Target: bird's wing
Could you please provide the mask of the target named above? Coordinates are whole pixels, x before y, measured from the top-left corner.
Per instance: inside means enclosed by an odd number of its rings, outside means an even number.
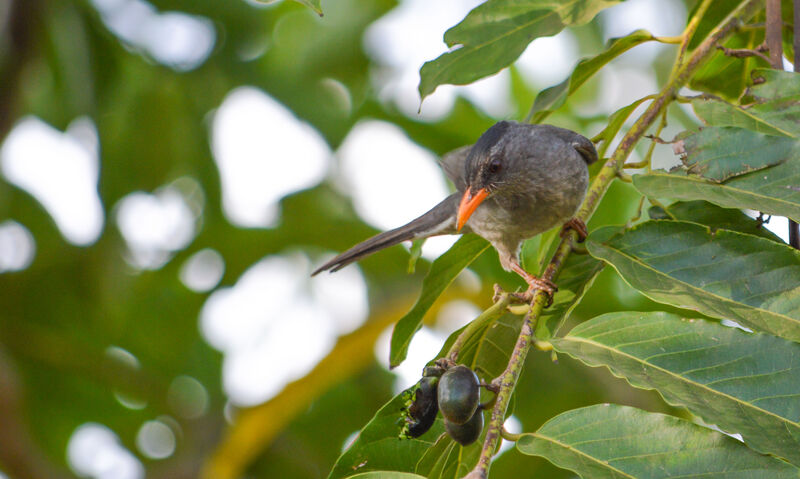
[[[587,164],[591,164],[598,160],[598,155],[593,143],[587,138],[573,131],[551,125],[535,125],[535,127],[541,131],[557,136],[574,148],[580,155]]]
[[[461,197],[461,193],[453,193],[426,213],[407,224],[398,228],[381,233],[356,245],[332,259],[312,273],[312,276],[326,270],[336,271],[351,263],[371,254],[404,241],[445,234],[453,234],[457,232],[456,225],[456,214]]]
[[[467,187],[465,162],[473,145],[466,145],[446,153],[440,160],[440,165],[448,178],[453,182],[457,190],[463,192]]]

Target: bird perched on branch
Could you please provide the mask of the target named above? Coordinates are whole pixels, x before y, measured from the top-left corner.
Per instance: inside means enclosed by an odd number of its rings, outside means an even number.
[[[489,128],[474,145],[463,147],[444,156],[440,165],[458,190],[429,211],[404,226],[382,233],[354,246],[318,268],[313,275],[326,270],[336,271],[366,256],[398,243],[437,235],[473,232],[488,240],[498,252],[504,270],[516,272],[525,279],[531,289],[542,289],[552,296],[556,288],[553,283],[526,272],[520,265],[519,252],[523,241],[560,224],[577,231],[582,240],[586,235],[586,225],[574,216],[586,193],[589,178],[588,165],[597,160],[597,152],[589,139],[572,131],[554,126],[501,121]]]

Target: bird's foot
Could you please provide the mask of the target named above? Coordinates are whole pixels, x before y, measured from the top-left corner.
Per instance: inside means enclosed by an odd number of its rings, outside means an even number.
[[[530,286],[524,294],[528,299],[527,303],[533,300],[536,290],[543,290],[547,295],[547,302],[545,305],[545,309],[551,306],[553,302],[553,297],[558,288],[553,282],[544,278],[541,278],[531,275],[526,280]]]
[[[493,303],[495,303],[499,302],[502,296],[503,295],[507,293],[501,288],[502,287],[498,284],[496,282],[493,286],[494,293],[493,296]]]
[[[583,243],[588,235],[587,227],[584,221],[578,218],[572,218],[564,224],[560,233],[560,237],[563,238],[567,234],[570,229],[572,229],[576,231],[578,235],[578,242]]]
[[[512,304],[529,304],[532,298],[532,294],[530,290],[524,292],[516,291],[507,291],[503,290],[499,284],[494,284],[494,289],[493,302],[496,303],[500,301],[503,295],[508,295]]]
[[[558,289],[555,283],[547,279],[538,277],[531,274],[526,271],[518,264],[512,263],[512,270],[521,276],[528,283],[529,287],[527,291],[523,293],[513,293],[514,297],[529,303],[533,300],[535,290],[542,290],[548,295],[548,301],[545,307],[549,307],[552,303],[554,294]]]
[[[557,285],[553,282],[547,279],[543,278],[539,278],[530,274],[530,278],[526,278],[529,285],[529,291],[532,290],[539,289],[544,291],[552,297],[554,293],[558,291]]]

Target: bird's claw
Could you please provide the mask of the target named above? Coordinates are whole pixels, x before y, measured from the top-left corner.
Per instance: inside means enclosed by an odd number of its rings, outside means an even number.
[[[533,277],[531,282],[529,282],[529,289],[524,293],[528,298],[527,302],[532,303],[536,290],[542,290],[547,296],[547,302],[544,307],[547,308],[552,305],[554,295],[558,290],[557,286],[553,282],[546,279]]]
[[[501,287],[499,284],[496,283],[492,286],[494,291],[492,300],[494,304],[495,303],[499,302],[504,294],[506,294],[506,293]]]
[[[584,242],[588,235],[587,227],[584,221],[578,218],[572,218],[564,224],[560,233],[560,237],[563,238],[568,232],[571,229],[576,231],[578,235],[578,242],[580,243]]]
[[[511,268],[518,274],[523,277],[529,286],[528,290],[523,293],[512,293],[513,297],[522,301],[530,304],[534,297],[535,290],[541,290],[547,294],[548,300],[545,307],[549,307],[553,301],[553,296],[558,289],[556,285],[551,280],[535,276],[527,272],[517,263],[512,263]]]
[[[536,277],[535,279],[544,283],[535,285],[531,284],[527,290],[523,292],[512,292],[508,293],[514,303],[521,304],[531,304],[534,299],[535,293],[538,289],[542,291],[547,295],[547,303],[545,304],[545,308],[552,306],[554,292],[558,292],[558,288],[551,282],[547,280],[542,280]]]

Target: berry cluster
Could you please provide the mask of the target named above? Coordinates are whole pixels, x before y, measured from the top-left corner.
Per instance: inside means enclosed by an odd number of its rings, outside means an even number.
[[[445,429],[451,438],[462,445],[468,445],[477,440],[484,426],[483,412],[485,405],[479,403],[481,384],[475,372],[463,365],[453,365],[441,360],[433,366],[429,366],[424,369],[422,378],[413,389],[409,390],[409,395],[404,413],[404,426],[400,437],[419,437],[430,429],[435,421],[438,410],[443,414]]]

